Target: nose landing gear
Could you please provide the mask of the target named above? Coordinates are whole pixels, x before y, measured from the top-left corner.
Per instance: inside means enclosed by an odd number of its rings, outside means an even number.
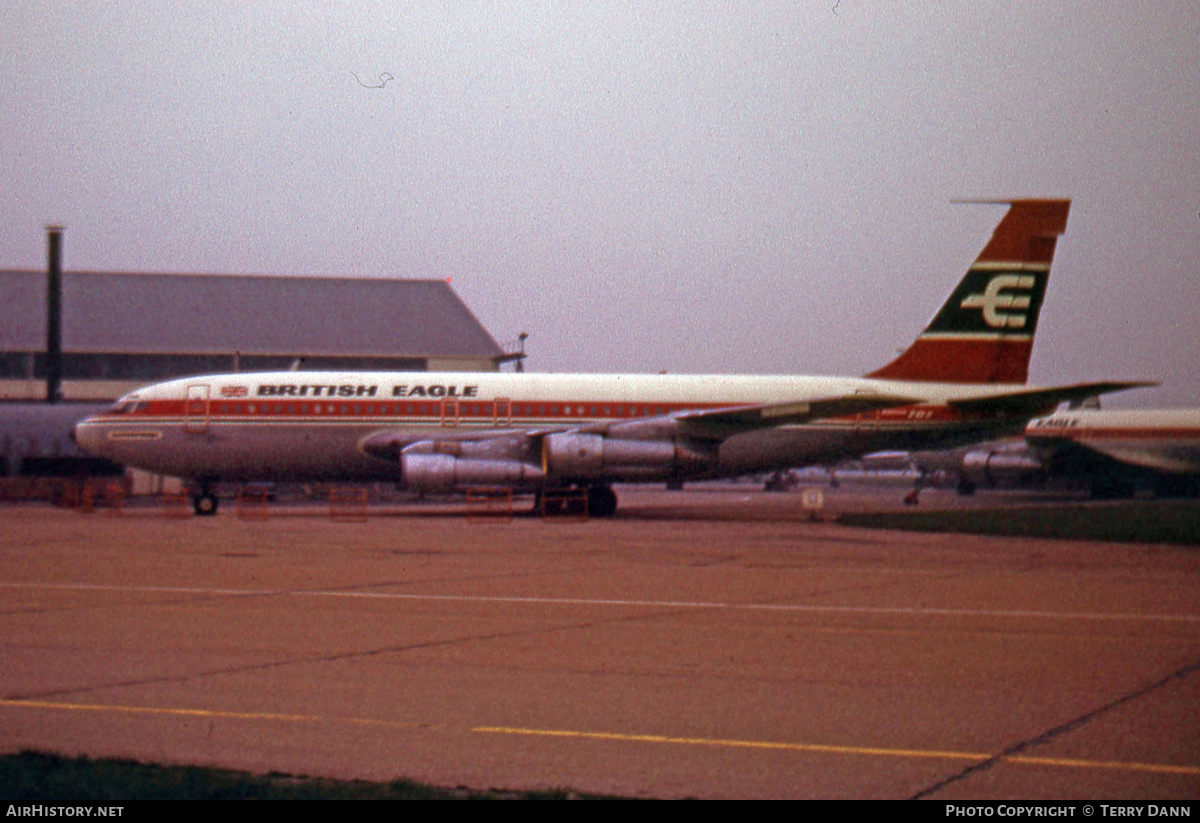
[[[199,491],[192,496],[192,503],[194,512],[196,516],[214,516],[217,512],[219,503],[218,498],[211,488],[208,484],[202,484]]]

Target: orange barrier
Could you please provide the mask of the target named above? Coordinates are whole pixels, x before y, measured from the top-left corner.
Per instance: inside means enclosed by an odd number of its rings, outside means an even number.
[[[126,493],[126,484],[122,482],[114,481],[104,484],[105,513],[110,516],[120,515],[123,510]]]
[[[541,492],[539,506],[540,513],[543,518],[556,517],[569,518],[573,520],[586,521],[588,517],[587,489],[548,489]]]
[[[174,519],[182,519],[188,517],[188,495],[183,491],[177,491],[173,492],[164,490],[161,494],[161,498],[164,516]]]
[[[468,489],[466,495],[468,521],[473,523],[490,522],[510,522],[513,518],[513,493],[511,487],[485,487]]]
[[[34,478],[13,477],[0,479],[0,499],[8,501],[24,501],[31,498],[34,488]]]
[[[102,478],[24,477],[0,478],[0,500],[13,502],[46,501],[55,506],[74,509],[82,513],[92,513],[98,506],[115,513],[122,510],[129,483],[124,479],[106,480]]]
[[[236,515],[239,519],[248,520],[267,520],[269,515],[268,506],[271,494],[270,490],[263,488],[244,488],[239,489],[236,501]]]
[[[94,512],[96,491],[95,487],[89,483],[85,483],[78,487],[78,493],[75,500],[75,506],[76,510],[82,513],[89,514]]]
[[[123,484],[114,481],[105,483],[86,481],[80,484],[74,484],[78,490],[75,500],[75,507],[78,512],[86,514],[92,513],[98,508],[103,508],[109,516],[120,514],[123,509],[125,490]]]
[[[367,508],[368,494],[366,488],[343,488],[331,487],[329,491],[330,519],[336,522],[363,522],[367,520]]]
[[[72,480],[65,480],[54,478],[46,478],[49,489],[49,499],[52,505],[64,508],[75,509],[81,507],[82,489],[80,482]],[[88,506],[92,505],[89,500]]]

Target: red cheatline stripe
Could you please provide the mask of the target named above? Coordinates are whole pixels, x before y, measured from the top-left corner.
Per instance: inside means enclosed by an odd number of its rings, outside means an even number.
[[[1200,428],[1193,427],[1155,428],[1100,428],[1082,427],[1059,429],[1033,429],[1027,432],[1028,436],[1038,438],[1097,439],[1123,439],[1144,441],[1171,440],[1187,441],[1200,439]]]

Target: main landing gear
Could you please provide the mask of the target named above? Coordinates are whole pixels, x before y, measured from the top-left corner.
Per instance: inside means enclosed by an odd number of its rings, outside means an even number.
[[[588,514],[593,517],[610,517],[615,514],[617,507],[617,498],[611,486],[591,486],[587,490]]]
[[[548,488],[537,492],[535,496],[534,512],[545,516],[566,515],[580,516],[585,499],[588,517],[610,517],[615,514],[617,507],[617,497],[611,487],[606,485],[595,485],[584,488]]]

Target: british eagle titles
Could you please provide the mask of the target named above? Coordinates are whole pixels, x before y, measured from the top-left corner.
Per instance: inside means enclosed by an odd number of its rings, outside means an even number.
[[[377,397],[379,385],[369,385],[286,384],[262,384],[258,386],[257,397]],[[429,397],[436,398],[473,398],[477,397],[479,387],[475,385],[464,386],[436,384],[422,385],[418,384],[412,385],[403,384],[392,386],[391,397],[396,398]]]

